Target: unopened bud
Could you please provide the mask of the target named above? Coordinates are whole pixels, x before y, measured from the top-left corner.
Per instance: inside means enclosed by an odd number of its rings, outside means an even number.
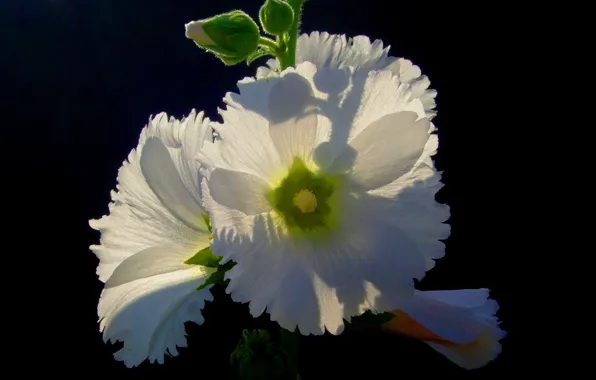
[[[290,30],[291,27],[294,20],[294,12],[291,6],[286,2],[282,0],[266,0],[265,4],[261,8],[259,14],[260,22],[264,30],[271,35],[280,35]]]
[[[243,61],[258,48],[260,36],[258,25],[245,13],[237,10],[206,19],[191,22],[185,25],[186,31],[186,37],[193,40],[200,47],[211,52],[227,64],[232,65]]]

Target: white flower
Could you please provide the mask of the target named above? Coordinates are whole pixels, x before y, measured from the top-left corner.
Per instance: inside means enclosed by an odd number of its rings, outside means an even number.
[[[413,278],[422,278],[435,259],[444,256],[443,240],[449,235],[448,206],[436,203],[434,196],[442,185],[431,159],[439,144],[420,100],[412,98],[410,86],[388,70],[378,71],[320,68],[307,61],[278,75],[274,73],[263,79],[247,78],[239,83],[239,94],[226,94],[227,109],[221,111],[224,123],[213,125],[222,140],[206,144],[197,158],[210,167],[203,182],[204,205],[210,213],[215,238],[211,246],[215,254],[238,264],[225,275],[231,280],[227,289],[235,301],[248,302],[253,317],[266,310],[283,327],[292,331],[297,325],[303,334],[341,333],[345,319],[371,309],[386,311],[398,308],[414,293]]]
[[[114,357],[130,367],[135,366],[147,359],[163,363],[164,354],[177,355],[177,347],[186,347],[184,322],[191,321],[201,324],[203,320],[201,312],[206,300],[212,301],[210,286],[197,292],[197,289],[215,269],[184,263],[199,251],[209,246],[210,233],[203,217],[206,213],[201,206],[199,165],[193,158],[201,148],[203,141],[211,139],[209,120],[194,112],[180,122],[162,113],[151,119],[141,134],[138,147],[131,152],[119,171],[117,190],[112,192],[112,202],[109,206],[109,215],[90,222],[91,227],[101,232],[101,244],[90,247],[100,260],[97,271],[100,280],[105,283],[98,306],[100,326],[105,341],[123,341],[124,346]]]
[[[423,341],[455,363],[465,369],[474,369],[484,366],[497,357],[501,351],[501,344],[498,342],[506,336],[506,332],[499,328],[499,320],[495,315],[499,308],[498,302],[489,298],[489,289],[465,289],[463,290],[431,291],[416,291],[415,296],[399,310],[394,311],[395,317],[383,327],[387,330],[418,339]]]
[[[312,62],[319,68],[343,68],[351,66],[358,70],[368,71],[386,69],[390,70],[398,77],[401,82],[409,84],[411,88],[411,97],[421,100],[428,118],[432,118],[436,114],[434,110],[437,91],[429,89],[430,83],[428,77],[422,74],[420,68],[407,59],[388,56],[390,47],[383,48],[382,40],[375,40],[372,44],[367,36],[357,36],[353,38],[348,38],[344,35],[332,35],[326,32],[313,32],[309,34],[303,34],[297,39],[296,60],[297,64],[304,62]],[[270,59],[267,63],[268,67],[261,67],[257,69],[257,78],[263,78],[270,74],[271,70],[278,71],[280,66],[278,60]]]

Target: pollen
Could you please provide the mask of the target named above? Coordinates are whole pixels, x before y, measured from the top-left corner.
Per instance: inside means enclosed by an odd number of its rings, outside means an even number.
[[[293,203],[301,212],[305,214],[307,213],[311,213],[315,211],[317,207],[317,199],[313,192],[306,189],[302,189],[295,195],[293,199]]]

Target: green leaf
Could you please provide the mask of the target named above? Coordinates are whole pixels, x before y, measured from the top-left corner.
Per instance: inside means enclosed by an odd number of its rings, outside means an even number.
[[[192,257],[185,262],[185,264],[194,265],[199,265],[213,268],[217,268],[222,257],[215,256],[212,252],[210,247],[206,247],[198,252]]]

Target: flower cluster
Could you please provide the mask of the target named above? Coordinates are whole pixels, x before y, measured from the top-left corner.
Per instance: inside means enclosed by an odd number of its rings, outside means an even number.
[[[100,260],[96,274],[105,285],[97,308],[104,340],[123,341],[123,348],[114,355],[128,366],[137,366],[146,359],[162,363],[165,355],[177,355],[177,348],[186,346],[184,322],[202,323],[204,302],[212,300],[211,287],[220,283],[235,302],[247,303],[254,318],[265,312],[284,329],[305,334],[342,333],[345,321],[369,311],[390,312],[395,316],[382,328],[424,341],[463,368],[478,368],[498,356],[503,333],[496,318],[497,303],[489,298],[487,289],[418,292],[414,286],[444,253],[443,240],[449,236],[449,206],[435,202],[435,195],[442,186],[441,175],[431,161],[439,146],[434,123],[436,91],[429,88],[430,82],[410,60],[389,56],[389,47],[363,36],[353,38],[316,32],[295,38],[295,52],[272,59],[252,77],[238,81],[238,92],[226,94],[219,123],[194,110],[181,121],[161,113],[149,119],[136,146],[120,168],[108,215],[89,223],[101,233],[100,244],[90,247]],[[228,41],[212,20],[187,24],[187,36],[228,63],[246,59],[258,44],[239,28],[245,14],[237,13],[224,20],[239,38],[252,44],[248,50],[218,45],[217,40]],[[292,32],[275,19],[275,9],[281,9],[290,24],[296,15],[280,1],[268,1],[260,13],[271,25],[269,29]],[[284,67],[284,57],[295,56],[295,65]],[[278,39],[290,45],[292,39]]]

